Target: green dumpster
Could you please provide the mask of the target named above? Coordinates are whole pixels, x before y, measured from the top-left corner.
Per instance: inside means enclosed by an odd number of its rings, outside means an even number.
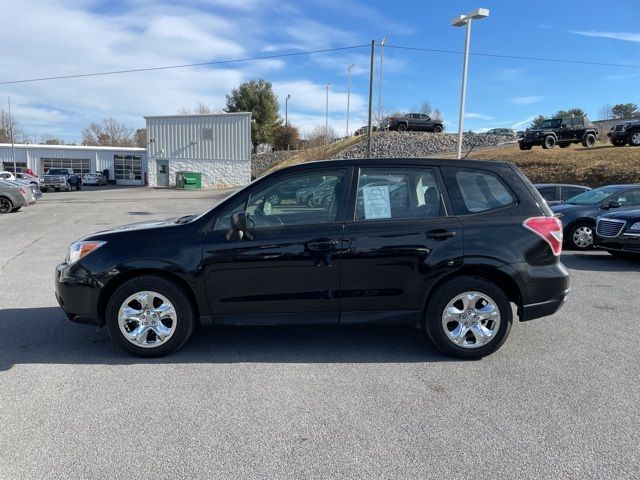
[[[201,172],[188,172],[184,171],[182,172],[176,172],[176,188],[185,189],[202,189],[201,176]]]

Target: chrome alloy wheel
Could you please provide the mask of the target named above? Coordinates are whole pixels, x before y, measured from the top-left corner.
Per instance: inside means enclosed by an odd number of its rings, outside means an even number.
[[[137,346],[145,348],[152,348],[166,343],[176,331],[177,321],[177,313],[171,302],[164,296],[158,293],[149,291],[142,291],[129,296],[120,307],[118,315],[118,324],[121,332],[128,341]]]
[[[586,248],[590,247],[593,243],[593,231],[591,227],[587,226],[582,226],[574,230],[572,238],[575,245],[580,248]]]
[[[634,133],[631,138],[633,144],[636,145],[640,145],[640,132],[636,133]]]
[[[465,348],[471,349],[481,347],[490,342],[496,335],[500,326],[501,316],[496,302],[487,295],[479,292],[472,291],[460,294],[453,298],[444,310],[442,316],[442,326],[448,339],[456,345]]]

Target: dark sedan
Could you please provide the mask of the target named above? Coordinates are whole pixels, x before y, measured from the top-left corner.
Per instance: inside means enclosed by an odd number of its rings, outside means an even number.
[[[565,242],[569,247],[579,250],[585,250],[593,247],[593,231],[598,217],[612,209],[625,209],[640,207],[640,184],[628,184],[626,185],[610,185],[591,190],[568,199],[564,204],[551,207],[552,211],[563,221]]]
[[[614,255],[626,256],[631,254],[640,255],[640,209],[634,209],[609,213],[601,216],[597,219],[596,230],[596,234],[594,238],[594,243],[597,248],[603,249]]]
[[[562,184],[534,184],[535,187],[540,193],[549,206],[559,205],[564,203],[569,199],[584,192],[591,190],[591,188],[582,185]]]

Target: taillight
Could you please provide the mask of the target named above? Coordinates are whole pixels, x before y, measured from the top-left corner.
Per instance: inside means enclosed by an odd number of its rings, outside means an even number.
[[[19,191],[20,193],[25,196],[27,195],[26,191],[21,187],[20,186]]]
[[[529,218],[523,222],[523,226],[545,240],[549,245],[554,255],[559,256],[562,250],[563,235],[562,222],[557,217],[553,216],[550,217],[542,216]]]

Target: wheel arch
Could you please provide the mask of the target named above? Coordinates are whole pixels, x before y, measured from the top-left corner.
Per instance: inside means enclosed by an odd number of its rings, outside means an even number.
[[[165,270],[154,268],[138,268],[140,269],[129,270],[122,272],[105,284],[99,295],[97,305],[97,312],[103,326],[105,323],[107,306],[110,299],[114,292],[123,284],[132,279],[145,275],[161,277],[179,286],[185,293],[189,299],[194,309],[196,316],[196,320],[199,324],[200,318],[200,308],[196,297],[192,289],[184,279],[174,273]]]
[[[422,320],[424,323],[424,313],[435,293],[442,285],[451,280],[462,277],[476,277],[493,283],[502,289],[510,302],[514,303],[517,307],[519,316],[523,302],[521,290],[519,286],[513,278],[496,266],[483,264],[485,265],[466,265],[455,271],[440,278],[430,289],[425,300],[423,307],[423,316]]]
[[[589,224],[595,228],[596,222],[597,221],[592,218],[588,217],[580,217],[572,221],[565,226],[563,226],[563,232],[565,236],[565,238],[569,235],[570,229],[574,227],[576,224],[585,223]]]

